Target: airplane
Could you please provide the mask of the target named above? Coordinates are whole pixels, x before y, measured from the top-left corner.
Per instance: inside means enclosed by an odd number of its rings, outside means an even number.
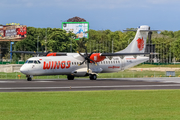
[[[89,76],[90,80],[96,80],[97,78],[98,73],[109,73],[121,71],[129,68],[149,60],[149,57],[145,56],[147,54],[152,54],[150,53],[145,53],[146,39],[147,41],[148,32],[154,30],[150,30],[150,27],[146,25],[142,25],[137,28],[137,31],[135,36],[131,43],[123,50],[113,53],[87,53],[87,48],[85,53],[79,53],[81,52],[75,53],[46,53],[46,56],[29,58],[25,63],[20,69],[20,72],[26,75],[28,81],[32,80],[33,76],[54,75],[67,75],[67,79],[70,80],[74,80],[74,77],[80,77]]]

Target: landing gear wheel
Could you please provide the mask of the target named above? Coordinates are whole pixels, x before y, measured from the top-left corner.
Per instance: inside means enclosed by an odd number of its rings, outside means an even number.
[[[89,76],[90,80],[96,80],[97,79],[97,75],[95,74],[93,74]]]
[[[29,76],[31,75],[26,75],[27,79],[27,81],[32,81],[32,77]]]
[[[74,80],[74,76],[72,75],[67,75],[67,79],[70,80]]]
[[[31,77],[27,77],[27,81],[32,81],[32,78]]]

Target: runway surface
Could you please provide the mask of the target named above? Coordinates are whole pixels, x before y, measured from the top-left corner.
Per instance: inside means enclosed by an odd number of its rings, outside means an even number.
[[[99,79],[95,81],[93,80],[85,79],[81,79],[69,80],[69,81],[65,79],[55,80],[35,80],[31,81],[21,80],[0,80],[0,92],[23,92],[42,91],[80,91],[99,90],[138,90],[157,89],[180,89],[180,78],[114,78],[112,79]]]

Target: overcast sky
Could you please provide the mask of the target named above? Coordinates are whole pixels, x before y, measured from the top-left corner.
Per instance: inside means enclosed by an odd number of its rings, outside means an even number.
[[[170,30],[175,31],[180,30],[180,0],[0,0],[0,24],[4,24],[13,22],[18,23],[29,26],[36,27],[47,28],[45,27],[57,28],[61,28],[61,22],[73,17],[77,16],[85,19],[90,25],[90,29],[101,30],[109,29],[113,31],[126,29],[127,28],[135,28],[141,25],[149,25],[151,29]]]

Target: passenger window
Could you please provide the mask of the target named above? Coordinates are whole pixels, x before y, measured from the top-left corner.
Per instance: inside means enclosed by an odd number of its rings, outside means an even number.
[[[41,64],[41,63],[38,59],[38,63]]]

